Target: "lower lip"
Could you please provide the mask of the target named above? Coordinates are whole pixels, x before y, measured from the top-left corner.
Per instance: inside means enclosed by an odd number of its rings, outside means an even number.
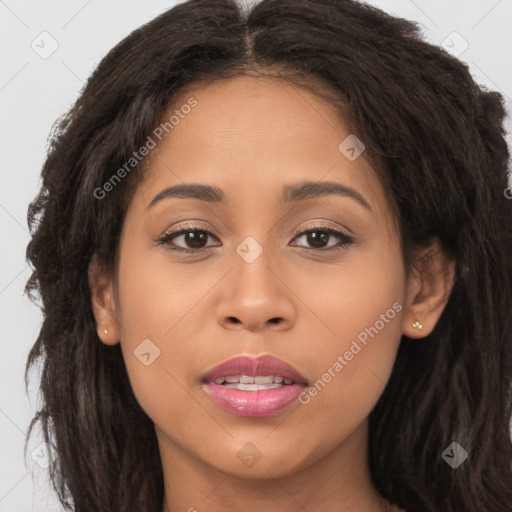
[[[267,390],[249,391],[230,388],[211,382],[204,385],[204,388],[214,402],[223,409],[236,415],[250,417],[262,417],[271,416],[279,413],[296,401],[301,392],[306,389],[306,385],[294,384]]]

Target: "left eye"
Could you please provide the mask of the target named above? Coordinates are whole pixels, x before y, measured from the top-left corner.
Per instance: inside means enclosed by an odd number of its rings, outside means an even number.
[[[205,245],[210,237],[218,240],[212,233],[206,230],[193,227],[187,228],[183,228],[166,234],[161,239],[157,240],[157,245],[167,245],[170,250],[191,253],[195,253],[207,248],[212,247],[212,245]],[[347,247],[354,241],[351,237],[340,231],[326,227],[321,227],[317,228],[311,228],[297,234],[293,240],[298,240],[302,238],[311,246],[310,248],[317,251],[336,250],[340,250]],[[177,245],[175,242],[181,238],[185,247]],[[329,242],[332,238],[337,239],[338,243],[330,244]],[[301,244],[297,246],[303,247]]]
[[[311,245],[313,249],[319,250],[342,249],[353,243],[353,239],[342,232],[331,228],[324,227],[322,228],[312,228],[302,232],[295,238],[297,240],[304,237],[307,243]],[[338,244],[328,244],[329,239],[334,238],[338,239]]]

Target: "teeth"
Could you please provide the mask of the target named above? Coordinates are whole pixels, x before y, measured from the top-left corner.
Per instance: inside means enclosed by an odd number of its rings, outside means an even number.
[[[251,389],[258,390],[257,386],[262,386],[261,389],[270,389],[284,385],[291,385],[294,381],[290,379],[286,379],[281,376],[254,376],[241,375],[237,376],[228,376],[219,378],[215,380],[215,383],[220,385],[224,384],[227,387],[235,387],[230,384],[239,384],[242,386],[253,386],[250,388],[239,387],[238,389]]]
[[[255,391],[273,389],[283,387],[283,385],[275,383],[269,384],[252,384],[234,383],[229,384],[224,384],[224,387],[241,390],[250,391]]]
[[[258,376],[254,378],[254,383],[257,384],[271,384],[275,382],[275,378],[272,376]],[[239,381],[242,382],[242,380]]]

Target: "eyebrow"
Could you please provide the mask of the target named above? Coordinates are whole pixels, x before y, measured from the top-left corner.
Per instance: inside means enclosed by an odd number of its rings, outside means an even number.
[[[355,200],[361,205],[371,212],[373,210],[362,195],[352,188],[338,183],[329,181],[325,182],[316,182],[306,181],[295,185],[290,185],[283,187],[282,201],[285,205],[293,202],[331,195],[336,195],[351,198]]]
[[[284,205],[309,199],[331,195],[336,195],[353,199],[368,210],[372,212],[372,209],[366,200],[355,190],[347,186],[334,182],[317,182],[306,181],[293,185],[285,185],[282,192],[281,201]],[[213,186],[198,184],[182,184],[166,188],[160,192],[154,197],[146,208],[147,211],[164,199],[169,198],[196,199],[212,203],[222,203],[226,202],[226,196],[221,189]]]

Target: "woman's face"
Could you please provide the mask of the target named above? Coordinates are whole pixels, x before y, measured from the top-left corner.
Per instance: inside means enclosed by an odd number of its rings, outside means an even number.
[[[367,420],[390,376],[404,325],[407,289],[398,236],[386,196],[359,143],[338,118],[331,106],[316,96],[283,82],[242,77],[191,90],[173,105],[174,123],[152,152],[151,164],[129,207],[122,232],[115,303],[118,338],[103,337],[104,343],[120,342],[132,387],[138,401],[155,425],[164,464],[179,460],[250,478],[280,477],[298,472],[333,454],[355,455],[365,449]],[[239,355],[276,357],[294,368],[309,383],[309,388],[297,384],[268,391],[240,390],[202,381],[219,364]],[[174,195],[168,188],[192,184],[216,189],[197,188],[192,194]],[[283,368],[268,366],[254,369],[260,377],[287,373]],[[190,234],[176,234],[160,244],[167,233],[187,229]],[[228,376],[236,370],[222,370],[217,375]],[[243,366],[238,374],[250,374]],[[265,405],[265,395],[274,405]]]

